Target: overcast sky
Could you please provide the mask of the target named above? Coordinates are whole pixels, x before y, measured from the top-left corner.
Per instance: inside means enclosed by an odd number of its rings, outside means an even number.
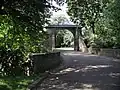
[[[60,7],[60,6],[56,4],[57,3],[53,1],[53,5],[58,7],[62,9],[56,12],[53,11],[53,15],[52,18],[58,16],[64,16],[68,19],[70,24],[74,24],[70,21],[68,14],[67,13],[67,4],[64,4],[64,5]]]
[[[53,5],[58,7],[62,9],[63,10],[61,10],[57,12],[53,12],[53,15],[56,15],[65,14],[63,15],[68,16],[66,12],[67,10],[66,6],[67,8],[67,4],[65,4],[62,6],[61,7],[56,4],[57,3],[53,1]]]

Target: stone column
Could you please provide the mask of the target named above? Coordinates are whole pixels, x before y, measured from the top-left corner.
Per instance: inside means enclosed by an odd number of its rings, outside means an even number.
[[[48,48],[49,46],[50,50],[50,51],[54,51],[53,50],[55,47],[55,32],[53,31],[56,31],[52,29],[48,29],[49,39],[48,43],[49,42]]]
[[[54,50],[55,46],[55,32],[53,30],[52,35],[51,39],[52,37],[52,52]]]
[[[50,51],[52,51],[52,34],[51,30],[48,30],[49,38],[48,40],[49,44],[48,46]]]
[[[76,51],[76,36],[74,32],[73,36],[74,34],[74,51]]]
[[[79,51],[79,31],[80,30],[76,29],[74,35],[74,49],[75,51]]]

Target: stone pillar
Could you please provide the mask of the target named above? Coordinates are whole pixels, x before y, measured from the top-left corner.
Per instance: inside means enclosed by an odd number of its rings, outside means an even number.
[[[52,52],[54,50],[55,46],[55,32],[53,30],[52,35]]]
[[[48,29],[49,39],[48,43],[49,41],[49,45],[48,45],[51,51],[53,51],[53,50],[55,47],[55,32],[54,31],[56,30]]]
[[[52,51],[52,34],[53,33],[49,32],[51,30],[48,30],[49,38],[48,43],[49,41],[49,45],[48,46],[50,51]]]
[[[74,49],[75,51],[79,51],[79,31],[80,30],[76,29],[74,35]]]
[[[74,32],[74,51],[76,51],[76,36]]]

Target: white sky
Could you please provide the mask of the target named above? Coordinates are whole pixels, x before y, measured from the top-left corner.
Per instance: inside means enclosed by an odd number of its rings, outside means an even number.
[[[53,11],[53,16],[51,18],[58,16],[64,16],[68,19],[70,24],[74,24],[70,21],[70,18],[68,14],[67,13],[67,4],[64,4],[64,5],[60,7],[60,6],[56,4],[57,3],[53,1],[53,5],[62,9],[58,11],[57,12]]]
[[[53,12],[53,16],[60,15],[66,15],[64,16],[69,17],[66,12],[67,10],[67,4],[65,4],[62,6],[61,7],[57,5],[55,1],[53,1],[53,5],[58,7],[62,9],[62,10],[55,12]]]

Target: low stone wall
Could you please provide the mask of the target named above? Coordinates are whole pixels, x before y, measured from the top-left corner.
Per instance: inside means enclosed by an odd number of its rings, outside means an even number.
[[[33,72],[36,74],[41,73],[54,68],[58,66],[61,62],[61,59],[60,52],[52,52],[54,53],[49,53],[43,54],[45,53],[31,54],[30,57],[31,61],[32,59],[33,67]]]
[[[94,54],[105,56],[117,58],[120,58],[120,49],[113,49],[101,48],[102,49],[98,48],[90,48],[88,49],[89,53]]]

